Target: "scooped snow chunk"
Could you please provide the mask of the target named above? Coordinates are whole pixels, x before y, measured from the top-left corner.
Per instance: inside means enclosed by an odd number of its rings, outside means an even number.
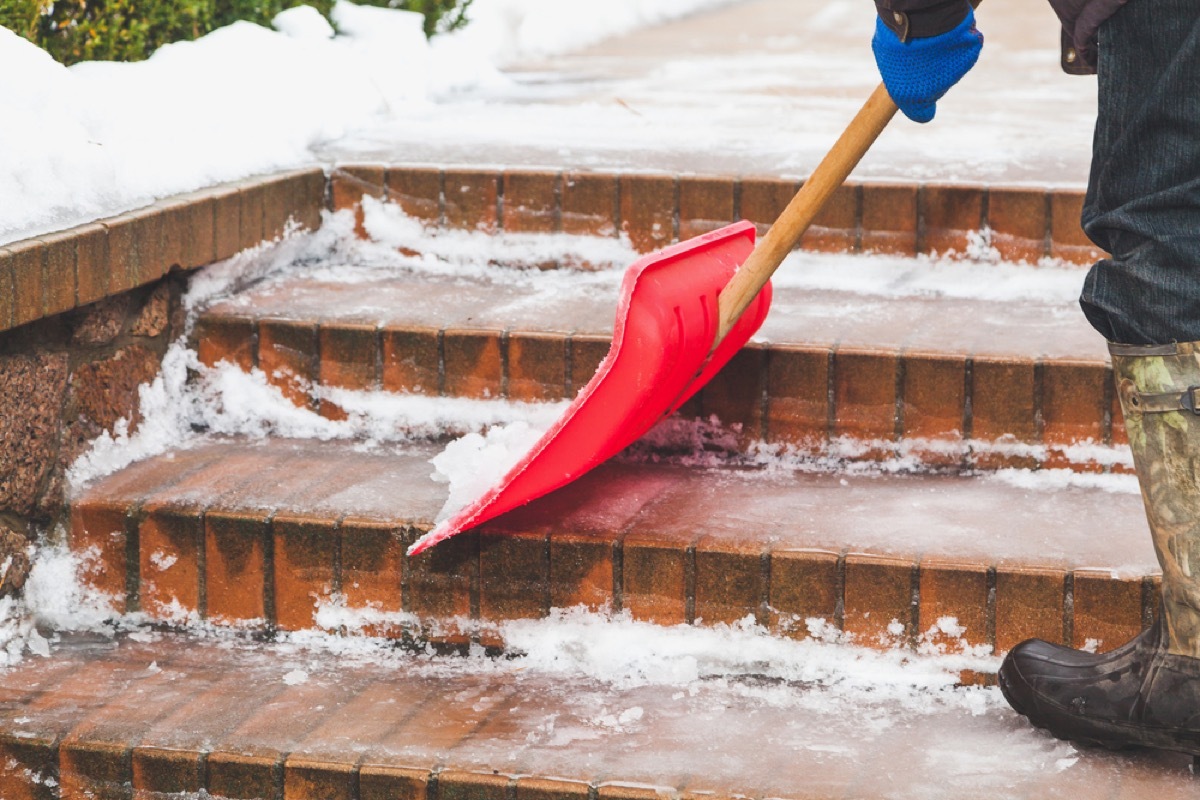
[[[435,468],[432,478],[437,482],[449,484],[449,496],[436,521],[440,524],[481,496],[492,486],[497,484],[543,436],[549,426],[520,421],[493,427],[484,434],[472,433],[450,443],[443,452],[430,460]]]
[[[469,505],[481,499],[495,486],[502,486],[509,475],[550,429],[568,404],[564,402],[529,406],[530,417],[504,425],[492,426],[484,434],[470,433],[450,443],[441,453],[429,461],[436,467],[431,477],[434,481],[449,484],[449,496],[436,520],[436,527],[417,541],[408,551],[410,555],[428,541],[438,541],[447,521]]]

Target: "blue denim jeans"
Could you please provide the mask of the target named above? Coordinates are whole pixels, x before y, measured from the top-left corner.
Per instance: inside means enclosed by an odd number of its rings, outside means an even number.
[[[1080,302],[1088,321],[1110,341],[1128,344],[1159,344],[1200,341],[1200,0],[1131,0],[1100,28],[1098,115],[1089,184],[1082,220],[1088,237],[1112,256],[1096,264],[1087,275]]]

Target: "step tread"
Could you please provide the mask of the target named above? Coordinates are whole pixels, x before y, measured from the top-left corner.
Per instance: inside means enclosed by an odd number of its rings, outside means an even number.
[[[1112,797],[1192,797],[1190,758],[1171,754],[1116,754],[1074,748],[1035,731],[1005,707],[996,689],[952,689],[937,669],[830,653],[831,645],[793,645],[769,671],[785,678],[759,679],[748,669],[752,654],[719,656],[719,644],[701,644],[699,671],[623,681],[620,661],[608,673],[551,666],[542,658],[495,660],[360,650],[342,654],[290,645],[141,634],[134,640],[62,642],[51,655],[0,674],[0,750],[7,760],[0,781],[5,796],[44,796],[44,782],[57,781],[74,797],[120,785],[161,796],[207,791],[214,796],[244,797],[432,797],[534,800],[545,796],[598,796],[607,800],[650,800],[660,796],[819,798],[863,797],[1012,798],[1072,796],[1083,787],[1105,786]],[[666,665],[692,651],[666,642]],[[845,680],[836,676],[840,657],[843,669],[878,670]]]
[[[1046,475],[1044,488],[1036,488],[1038,473],[963,476],[940,474],[849,474],[733,466],[691,466],[617,461],[603,466],[575,483],[500,519],[492,527],[510,532],[588,534],[609,542],[623,533],[686,548],[690,545],[757,552],[808,548],[926,558],[956,558],[991,564],[1011,563],[1074,569],[1093,568],[1137,575],[1156,572],[1156,560],[1145,533],[1144,515],[1132,476],[1105,476],[1093,487],[1085,477],[1056,482],[1063,474]],[[441,449],[425,442],[370,450],[353,441],[215,438],[188,449],[138,462],[83,489],[71,502],[76,514],[89,507],[138,506],[238,512],[264,511],[337,521],[345,517],[430,528],[447,495],[446,486],[433,480],[429,459]]]
[[[513,282],[476,275],[448,276],[396,269],[383,278],[336,279],[293,276],[280,278],[207,309],[208,318],[267,318],[326,325],[353,324],[392,327],[550,332],[587,336],[611,336],[617,305],[617,274],[540,274],[536,280],[526,276]],[[1029,360],[1042,359],[1104,364],[1108,361],[1105,345],[1073,304],[1020,297],[1001,299],[906,294],[895,295],[795,286],[784,272],[776,288],[772,313],[755,340],[764,345],[858,348],[896,352],[902,350],[948,355]]]

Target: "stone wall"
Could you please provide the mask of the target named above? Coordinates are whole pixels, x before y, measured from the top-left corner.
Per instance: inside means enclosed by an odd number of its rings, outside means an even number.
[[[122,418],[135,427],[139,418],[138,387],[156,377],[168,344],[182,333],[183,319],[181,300],[184,276],[176,273],[144,287],[13,330],[0,338],[0,393],[5,406],[0,417],[0,565],[14,555],[8,574],[0,575],[0,595],[23,582],[24,542],[39,529],[48,529],[59,521],[64,509],[65,471],[99,434],[112,431]]]

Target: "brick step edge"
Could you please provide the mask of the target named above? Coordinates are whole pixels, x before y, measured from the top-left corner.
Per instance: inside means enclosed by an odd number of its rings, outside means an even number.
[[[1032,637],[1079,647],[1097,643],[1105,650],[1126,642],[1151,623],[1158,607],[1161,579],[1155,575],[1120,577],[1109,571],[1028,564],[956,562],[952,556],[912,557],[814,549],[756,547],[698,537],[690,543],[628,534],[532,533],[489,526],[459,536],[412,560],[403,553],[427,528],[372,520],[270,511],[209,511],[164,505],[148,509],[98,501],[73,505],[69,546],[76,552],[92,554],[83,580],[113,598],[119,611],[141,611],[153,619],[177,623],[183,618],[266,632],[317,629],[317,604],[336,603],[350,609],[369,609],[379,622],[357,632],[390,638],[418,637],[449,644],[476,642],[503,647],[493,630],[500,621],[546,617],[552,608],[627,611],[634,619],[661,624],[732,624],[749,617],[776,635],[807,639],[806,619],[822,618],[863,646],[917,647],[941,618],[954,617],[967,631],[964,642],[1003,652]]]
[[[750,343],[679,412],[683,417],[704,420],[714,417],[737,434],[743,448],[758,442],[819,451],[841,438],[870,443],[871,459],[887,458],[906,442],[933,466],[973,468],[1067,468],[1082,471],[1129,471],[1127,463],[1097,463],[1090,449],[1072,450],[1080,444],[1124,447],[1127,439],[1108,363],[1051,359],[1022,359],[814,345],[775,345]],[[257,368],[292,401],[335,421],[347,416],[333,401],[318,399],[311,387],[525,401],[557,401],[573,397],[592,376],[611,347],[611,337],[515,330],[481,330],[300,321],[207,313],[197,321],[193,344],[202,363],[212,367],[225,360],[247,371]]]
[[[290,222],[310,231],[320,227],[327,182],[323,168],[313,167],[250,178],[160,200],[153,205],[58,232],[45,234],[0,246],[0,332],[81,307],[155,281],[174,270],[190,270],[219,261],[282,235]]]
[[[436,765],[421,768],[314,758],[299,754],[257,752],[248,754],[103,741],[24,738],[10,734],[0,734],[0,754],[6,762],[0,769],[0,788],[4,797],[43,800],[72,797],[214,797],[247,800],[272,800],[285,797],[301,800],[548,800],[659,800],[665,796],[682,800],[715,800],[711,793],[680,792],[672,787],[606,781],[593,783],[562,778],[504,774],[498,771],[481,772]]]
[[[365,195],[398,203],[406,213],[429,224],[488,231],[563,233],[598,236],[628,235],[637,251],[647,253],[745,218],[759,225],[761,234],[777,218],[802,184],[802,180],[752,176],[716,176],[455,168],[386,164],[344,164],[337,166],[331,174],[331,207],[356,210],[362,236],[361,198]],[[801,241],[802,249],[829,252],[872,252],[909,255],[966,251],[975,232],[991,230],[990,243],[1005,260],[1034,262],[1047,257],[1078,264],[1091,264],[1104,254],[1087,239],[1080,224],[1085,192],[1078,189],[920,183],[847,183],[838,190]]]

